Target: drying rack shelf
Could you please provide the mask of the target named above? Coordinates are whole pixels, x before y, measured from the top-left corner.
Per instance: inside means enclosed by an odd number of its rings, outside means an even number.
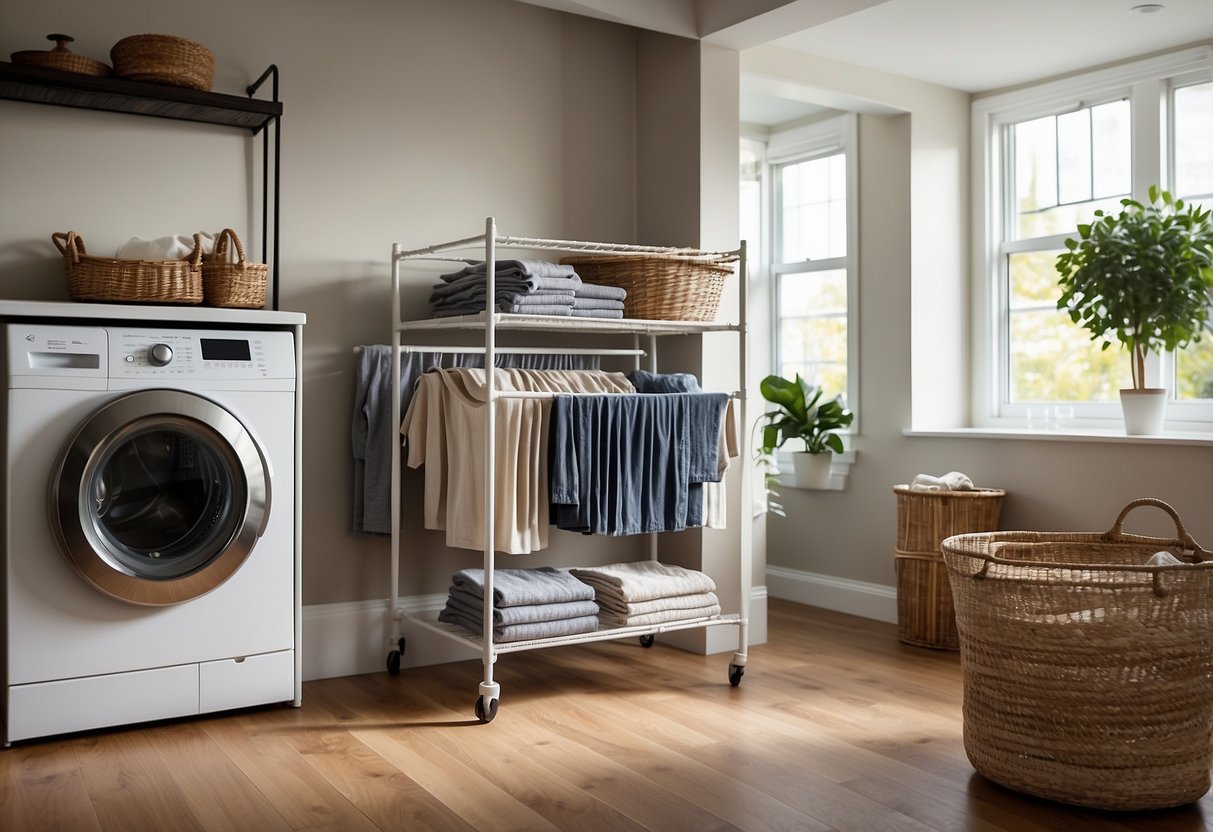
[[[569,349],[570,353],[635,356],[647,356],[651,370],[657,371],[657,337],[726,332],[737,332],[740,389],[732,394],[740,409],[740,424],[746,424],[746,264],[744,243],[735,251],[718,252],[681,248],[497,235],[495,220],[488,217],[484,233],[413,250],[393,245],[391,276],[393,381],[391,425],[401,424],[400,357],[402,352],[482,352],[489,367],[499,352],[550,352],[553,347],[497,347],[496,334],[503,331],[568,334],[631,335],[636,349]],[[496,297],[493,285],[498,248],[532,252],[552,251],[624,257],[655,256],[724,264],[737,263],[737,322],[665,321],[641,319],[604,319],[500,313],[490,308]],[[491,600],[484,601],[482,634],[404,611],[399,605],[399,563],[401,544],[401,449],[395,442],[392,455],[390,632],[387,670],[397,674],[405,647],[401,626],[404,620],[481,651],[484,673],[475,710],[481,722],[490,722],[497,713],[500,685],[493,680],[493,666],[498,655],[535,649],[638,637],[643,647],[651,646],[656,634],[729,625],[738,628],[738,646],[729,666],[729,684],[738,686],[747,663],[748,621],[751,557],[749,527],[742,521],[738,551],[740,612],[641,626],[605,628],[582,634],[498,643],[492,637],[493,606]],[[401,320],[401,277],[404,263],[425,260],[467,264],[483,260],[487,277],[486,310],[473,315],[419,320]],[[402,343],[402,333],[475,333],[481,336],[481,346],[436,344],[431,347]],[[494,407],[488,407],[485,414],[485,484],[494,482]],[[483,548],[484,598],[492,599],[496,553],[490,540]],[[487,373],[486,402],[528,394],[495,390],[494,374]],[[485,529],[492,529],[495,505],[492,485],[485,487]],[[749,477],[741,476],[741,505],[749,505]],[[473,259],[449,255],[453,252],[476,249],[483,255]],[[747,459],[745,430],[739,432],[739,459]],[[650,535],[650,558],[657,559],[656,535]],[[648,337],[648,350],[639,349],[641,335]]]

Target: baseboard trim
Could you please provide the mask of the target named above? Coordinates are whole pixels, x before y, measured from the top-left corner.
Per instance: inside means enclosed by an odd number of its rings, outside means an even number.
[[[304,681],[385,671],[388,653],[395,646],[390,643],[389,600],[384,599],[304,606],[302,613],[302,676]],[[406,649],[401,661],[402,668],[479,658],[479,651],[462,642],[441,635],[413,624],[406,618],[401,631],[406,640]],[[767,587],[753,587],[751,594],[749,640],[750,645],[765,643],[766,637]],[[400,597],[398,606],[406,612],[432,617],[445,605],[446,594]],[[735,628],[713,627],[704,631],[712,638],[729,638],[732,643],[709,641],[708,652],[737,650]]]
[[[897,592],[895,587],[780,567],[768,566],[765,572],[768,591],[771,597],[890,623],[897,622]]]

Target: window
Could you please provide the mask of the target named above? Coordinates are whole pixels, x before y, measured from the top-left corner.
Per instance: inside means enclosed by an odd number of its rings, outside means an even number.
[[[773,371],[789,379],[799,375],[822,388],[827,396],[842,395],[852,409],[857,409],[857,324],[854,312],[856,269],[855,116],[836,117],[788,130],[772,132],[766,150],[770,186],[769,271],[773,281]]]
[[[1090,222],[1096,210],[1115,213],[1126,196],[1144,202],[1150,185],[1160,184],[1185,200],[1213,205],[1213,85],[1210,80],[1210,49],[1202,47],[976,101],[974,105],[974,166],[978,170],[974,253],[977,307],[973,410],[975,424],[1020,426],[1043,405],[1074,416],[1076,425],[1096,426],[1119,416],[1118,389],[1131,385],[1128,359],[1123,349],[1103,347],[1055,307],[1059,292],[1054,261],[1079,223]],[[1176,414],[1181,421],[1213,427],[1213,339],[1207,339],[1174,356],[1154,356],[1146,374],[1150,386],[1168,386],[1176,400],[1192,405]]]

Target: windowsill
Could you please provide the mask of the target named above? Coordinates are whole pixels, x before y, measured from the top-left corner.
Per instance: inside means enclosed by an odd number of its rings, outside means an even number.
[[[1213,433],[1196,433],[1170,432],[1154,435],[1129,435],[1109,429],[1073,429],[1062,431],[1040,431],[1025,429],[995,427],[991,428],[955,428],[931,430],[905,429],[902,434],[909,437],[946,438],[973,438],[1065,442],[1093,442],[1097,443],[1196,446],[1213,446]]]

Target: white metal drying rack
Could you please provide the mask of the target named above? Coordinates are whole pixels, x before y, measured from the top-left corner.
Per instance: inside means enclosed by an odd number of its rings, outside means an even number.
[[[740,464],[748,461],[746,401],[747,338],[745,325],[747,288],[745,243],[732,252],[709,252],[694,249],[498,236],[494,219],[488,217],[484,234],[413,250],[392,245],[392,423],[401,425],[400,370],[402,352],[483,353],[485,368],[493,368],[496,353],[631,355],[638,359],[647,353],[651,370],[656,370],[656,336],[730,331],[738,333],[739,363],[738,415],[742,429],[738,431]],[[619,256],[652,254],[718,262],[737,261],[738,323],[602,319],[500,313],[495,310],[495,269],[497,248],[590,253]],[[498,654],[637,636],[647,648],[658,633],[725,625],[738,627],[738,647],[729,666],[729,683],[738,686],[747,663],[749,597],[751,580],[751,531],[744,508],[750,504],[750,477],[743,471],[741,489],[739,613],[654,625],[613,628],[575,635],[499,643],[493,641],[494,491],[495,400],[519,394],[497,390],[493,372],[486,372],[485,467],[485,516],[483,633],[478,637],[463,628],[409,615],[399,606],[399,564],[401,537],[401,443],[393,440],[391,475],[391,564],[389,672],[397,673],[405,646],[401,625],[405,618],[427,629],[481,648],[484,675],[474,709],[481,722],[491,722],[498,709],[500,686],[493,679],[493,666]],[[411,260],[467,260],[439,256],[446,252],[483,247],[486,281],[486,311],[460,317],[401,321],[401,264]],[[633,335],[632,350],[527,347],[497,348],[495,331],[499,330]],[[484,346],[403,345],[402,332],[484,331]],[[652,535],[649,556],[657,558],[657,539]],[[647,351],[639,348],[642,334],[650,337]]]

